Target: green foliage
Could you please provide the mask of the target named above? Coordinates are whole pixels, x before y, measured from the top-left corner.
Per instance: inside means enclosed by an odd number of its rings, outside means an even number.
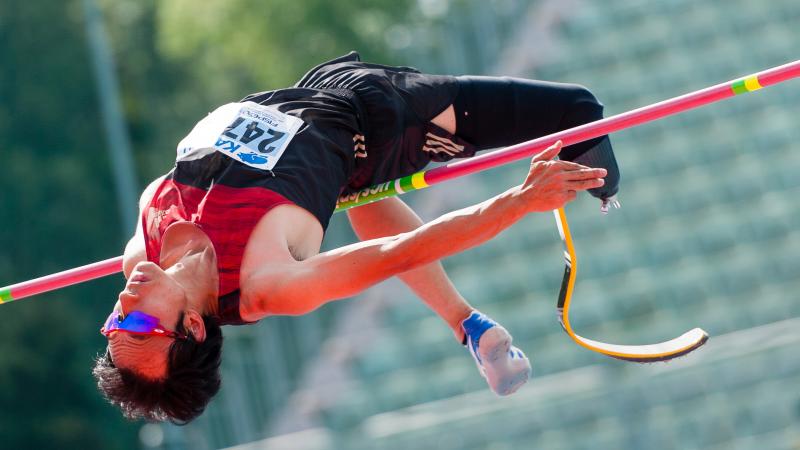
[[[0,156],[4,170],[0,182],[0,196],[4,214],[0,235],[0,283],[7,284],[82,264],[118,253],[122,243],[105,149],[83,33],[79,4],[45,0],[34,3],[8,2],[3,7],[0,55],[4,65],[0,82]],[[0,335],[0,448],[136,448],[136,426],[124,423],[98,395],[89,372],[93,356],[103,347],[96,327],[115,292],[107,281],[69,289],[0,307],[3,321]]]
[[[164,54],[190,65],[195,73],[202,73],[214,82],[212,92],[230,96],[243,86],[253,89],[273,89],[293,83],[298,76],[324,59],[339,55],[357,47],[367,57],[379,55],[384,49],[383,32],[393,21],[403,21],[410,1],[378,1],[364,0],[341,2],[314,0],[300,2],[289,0],[274,0],[266,2],[254,0],[215,1],[200,5],[189,0],[172,1],[159,11],[159,23],[160,46]],[[191,8],[192,14],[184,13]]]

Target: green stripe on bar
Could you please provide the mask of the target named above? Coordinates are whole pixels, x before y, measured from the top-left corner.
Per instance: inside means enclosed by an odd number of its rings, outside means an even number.
[[[409,175],[400,179],[400,183],[401,189],[405,192],[409,192],[417,189],[412,185],[412,179],[413,175]]]
[[[12,301],[14,300],[11,294],[11,293],[10,289],[2,289],[4,290],[0,290],[0,304]]]
[[[397,194],[394,185],[394,181],[390,181],[370,188],[366,188],[352,194],[346,196],[340,197],[336,207],[336,211],[340,211],[376,201]]]
[[[731,88],[735,96],[736,95],[742,94],[747,92],[749,92],[748,91],[745,85],[745,78],[734,81],[731,85]]]

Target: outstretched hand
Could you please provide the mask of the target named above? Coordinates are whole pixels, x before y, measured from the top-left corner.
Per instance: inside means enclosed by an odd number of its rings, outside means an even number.
[[[520,194],[524,200],[529,212],[542,212],[556,209],[575,199],[578,191],[596,188],[603,186],[607,170],[600,168],[592,168],[572,162],[560,160],[554,160],[562,148],[562,142],[558,140],[555,144],[533,157],[528,174],[524,182],[520,187]]]

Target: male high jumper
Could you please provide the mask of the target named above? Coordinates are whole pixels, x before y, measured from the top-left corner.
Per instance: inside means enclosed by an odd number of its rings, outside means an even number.
[[[417,172],[431,162],[473,156],[476,151],[518,143],[602,118],[602,106],[588,90],[577,85],[494,77],[426,75],[410,68],[363,63],[355,52],[311,69],[294,87],[249,95],[239,102],[221,106],[199,122],[178,147],[175,167],[146,188],[140,199],[141,220],[124,253],[123,272],[128,280],[101,331],[109,339],[106,353],[98,359],[93,372],[104,395],[128,417],[185,423],[200,415],[219,388],[222,339],[220,325],[252,324],[269,315],[303,315],[330,301],[353,296],[389,277],[398,276],[452,329],[457,340],[467,346],[491,389],[499,395],[510,395],[526,382],[532,370],[528,358],[514,345],[507,330],[469,305],[449,280],[438,260],[485,242],[529,213],[557,209],[586,189],[606,203],[618,192],[619,171],[607,136],[562,149],[559,142],[533,158],[525,182],[483,202],[424,223],[399,198],[391,198],[347,211],[360,242],[320,254],[322,238],[339,196]]]

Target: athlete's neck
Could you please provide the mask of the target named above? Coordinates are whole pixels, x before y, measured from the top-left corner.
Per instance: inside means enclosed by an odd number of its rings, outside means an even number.
[[[163,235],[160,259],[161,266],[179,284],[183,287],[187,295],[188,307],[197,311],[202,315],[216,315],[218,311],[218,295],[219,277],[216,257],[214,249],[209,237],[197,226],[188,222],[171,225]]]

